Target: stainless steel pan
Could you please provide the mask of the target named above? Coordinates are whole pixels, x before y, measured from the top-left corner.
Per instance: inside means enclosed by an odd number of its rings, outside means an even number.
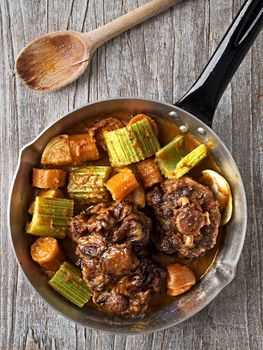
[[[18,167],[16,173],[10,198],[10,232],[15,252],[19,263],[28,279],[37,292],[52,306],[60,313],[79,324],[99,330],[117,333],[128,333],[149,332],[166,328],[179,323],[195,314],[211,302],[226,285],[234,278],[237,264],[241,253],[245,236],[247,217],[246,199],[243,184],[237,167],[231,155],[221,140],[210,128],[215,109],[226,87],[263,25],[263,0],[248,0],[244,4],[210,61],[197,81],[185,96],[177,104],[173,105],[151,100],[131,98],[110,99],[89,104],[68,114],[43,132],[31,143],[27,145],[21,150]],[[199,283],[188,293],[179,297],[174,303],[157,312],[149,313],[142,320],[108,316],[91,309],[87,310],[78,308],[61,298],[48,286],[46,277],[42,274],[30,257],[29,249],[32,238],[25,235],[25,227],[31,191],[32,168],[38,164],[44,147],[50,139],[89,117],[111,113],[120,111],[127,111],[131,113],[147,113],[161,116],[181,127],[182,132],[188,131],[202,142],[213,141],[212,152],[224,175],[228,180],[232,188],[234,203],[233,217],[227,227],[226,239],[213,267]]]

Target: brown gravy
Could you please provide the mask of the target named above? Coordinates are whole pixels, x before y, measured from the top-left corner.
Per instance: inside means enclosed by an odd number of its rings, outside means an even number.
[[[219,233],[215,247],[207,252],[204,256],[193,259],[181,259],[174,255],[167,255],[156,252],[153,252],[152,258],[164,265],[166,265],[177,262],[180,262],[189,266],[194,271],[197,281],[200,280],[213,265],[219,250],[224,241],[224,231],[221,227]],[[195,139],[189,134],[182,134],[177,126],[168,121],[155,116],[150,116],[154,119],[158,126],[159,134],[158,138],[162,146],[170,142],[176,135],[184,135],[184,146],[187,151],[191,151],[201,143]],[[120,112],[115,114],[100,116],[102,117],[87,118],[87,121],[81,123],[70,129],[65,133],[72,134],[87,132],[85,130],[95,124],[98,120],[109,117],[117,118],[127,123],[131,117],[132,114]],[[171,297],[164,293],[153,297],[149,305],[148,312],[155,311],[173,302],[176,297]],[[187,174],[189,176],[198,179],[202,170],[207,169],[213,169],[218,171],[218,167],[210,155],[208,155],[202,162]],[[75,263],[78,259],[75,255],[75,246],[70,239],[65,239],[62,244],[64,250],[69,260]],[[107,154],[102,151],[100,160],[91,162],[90,164],[101,165],[110,165]],[[100,309],[90,301],[86,306],[98,309]],[[71,167],[67,167],[68,171]]]

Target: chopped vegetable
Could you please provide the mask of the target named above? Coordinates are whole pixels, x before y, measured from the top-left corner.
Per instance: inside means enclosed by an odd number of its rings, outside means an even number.
[[[129,125],[131,125],[138,122],[139,121],[144,119],[148,120],[156,136],[158,136],[158,128],[155,122],[152,118],[147,115],[143,114],[137,114],[136,116],[132,117],[128,124]]]
[[[156,158],[159,166],[161,170],[165,177],[170,178],[179,178],[183,176],[195,166],[203,159],[207,156],[207,150],[206,145],[202,144],[197,147],[188,154],[184,156],[184,151],[182,146],[183,138],[182,136],[178,136],[159,151],[156,154]]]
[[[57,271],[65,259],[64,255],[60,246],[55,238],[51,237],[40,237],[32,244],[31,249],[31,255],[32,259],[45,269],[51,271]]]
[[[139,186],[131,193],[131,201],[137,205],[138,207],[143,208],[145,207],[145,201],[146,203],[145,195],[145,191],[142,185],[139,182]]]
[[[44,189],[57,189],[57,188],[65,186],[66,176],[67,175],[66,171],[59,169],[42,169],[34,168],[33,171],[33,176],[32,183],[34,187],[36,187]]]
[[[57,165],[56,166],[73,164],[74,165],[81,165],[88,161],[97,160],[100,158],[98,150],[96,146],[96,141],[92,135],[88,134],[77,134],[73,135],[60,135],[52,139],[47,145],[42,155],[41,162],[42,164]]]
[[[172,141],[159,150],[156,154],[156,158],[160,169],[163,175],[168,178],[173,177],[173,173],[178,163],[184,155],[183,144],[183,136],[176,136]]]
[[[78,166],[76,165],[81,165],[87,162],[88,161],[98,160],[100,157],[96,144],[96,139],[95,141],[94,137],[89,134],[78,134],[76,135],[70,135],[70,149],[72,157],[72,164]]]
[[[54,189],[56,190],[43,190],[38,193],[38,196],[42,197],[51,198],[64,198],[64,196],[63,192],[59,189]]]
[[[64,196],[63,192],[61,190],[57,189],[55,190],[43,190],[38,193],[38,196],[42,197],[51,198],[63,198]],[[31,215],[33,215],[35,206],[35,199],[30,205],[28,211]]]
[[[186,155],[183,147],[183,136],[177,136],[168,144],[161,149],[156,153],[156,158],[160,169],[164,176],[168,178],[178,178],[184,175],[195,166],[203,159],[207,156],[207,150],[206,145],[202,144],[197,147],[192,151]]]
[[[229,185],[225,178],[216,172],[212,170],[203,170],[202,173],[202,177],[200,178],[200,182],[208,186],[213,193],[215,197],[219,204],[219,209],[222,213],[221,218],[221,226],[225,225],[231,218],[232,214],[232,210],[233,202],[231,190]]]
[[[167,279],[167,294],[171,296],[176,296],[184,293],[190,289],[196,283],[196,279],[194,274],[192,270],[186,265],[176,263],[167,266],[167,270],[168,274]]]
[[[30,224],[26,227],[26,232],[30,234],[42,236],[50,236],[58,238],[65,238],[66,233],[69,229],[70,220],[73,215],[73,209],[74,203],[71,199],[53,198],[48,198],[36,196],[35,208],[32,220]]]
[[[56,273],[50,281],[49,279],[49,285],[58,292],[74,304],[82,308],[88,301],[92,295],[92,294],[82,277],[81,271],[75,266],[68,262],[64,262]]]
[[[28,209],[28,213],[31,215],[33,215],[35,206],[35,201],[36,200],[32,201]]]
[[[111,166],[87,166],[83,167],[72,169],[69,176],[68,191],[70,198],[77,200],[81,202],[90,203],[94,203],[108,200],[109,196],[106,188],[105,183],[109,177],[111,172]]]
[[[51,140],[47,145],[45,148],[41,158],[41,164],[46,164],[59,166],[62,165],[67,165],[72,163],[72,159],[70,150],[69,137],[68,135],[59,135]]]
[[[112,131],[123,127],[124,126],[122,122],[118,119],[110,117],[98,121],[92,128],[92,129],[94,132],[97,143],[99,146],[100,147],[105,151],[107,150],[103,134],[106,131]]]
[[[139,187],[139,183],[137,181],[135,176],[131,170],[127,168],[122,168],[120,172],[110,178],[106,184],[107,189],[109,190],[111,194],[113,199],[117,201],[121,201],[132,192],[137,188]]]
[[[175,172],[171,172],[172,177],[179,178],[186,174],[189,171],[207,156],[207,148],[203,143],[196,148],[179,161],[174,171]]]
[[[153,131],[151,126],[148,120],[143,119],[135,123],[123,128],[108,132],[104,132],[104,136],[109,156],[112,166],[116,167],[131,164],[152,156],[154,154],[159,150],[160,146],[156,136]]]
[[[153,159],[146,159],[136,164],[136,166],[139,177],[143,184],[145,188],[148,188],[162,181],[162,175],[155,160]]]

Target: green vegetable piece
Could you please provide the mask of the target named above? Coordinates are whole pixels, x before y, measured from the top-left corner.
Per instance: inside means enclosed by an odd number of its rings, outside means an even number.
[[[73,168],[69,176],[69,182],[67,187],[70,198],[71,198],[80,202],[89,203],[95,203],[103,201],[107,201],[109,198],[108,192],[104,184],[108,179],[112,170],[110,166],[85,166],[83,167]]]
[[[128,126],[111,131],[105,131],[103,135],[105,140],[110,161],[113,167],[128,165],[139,161],[149,157],[155,154],[160,148],[159,142],[148,120],[147,119],[143,119]]]
[[[26,229],[26,233],[34,235],[43,236],[51,236],[57,238],[64,238],[68,229],[69,231],[70,220],[73,215],[74,202],[70,199],[58,198],[51,198],[41,197],[37,196],[35,202],[35,208],[33,216],[31,223],[27,225]]]
[[[175,168],[174,172],[171,172],[171,177],[178,178],[182,177],[184,175],[194,167],[203,159],[207,156],[207,147],[203,144],[199,145],[199,146],[189,153],[179,161]]]
[[[84,280],[83,280],[81,271],[75,266],[68,262],[64,262],[59,269],[52,278],[48,282],[50,286],[74,304],[79,307],[83,307],[88,301],[92,295],[92,294]]]
[[[168,178],[172,177],[171,173],[172,174],[178,163],[185,154],[184,150],[183,149],[183,136],[176,136],[172,141],[159,150],[156,154],[156,159],[159,167],[163,175]]]

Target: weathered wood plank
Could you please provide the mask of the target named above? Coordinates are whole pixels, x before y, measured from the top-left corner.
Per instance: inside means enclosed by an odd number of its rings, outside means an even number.
[[[13,70],[14,60],[19,51],[30,40],[49,31],[70,29],[89,31],[142,4],[148,0],[107,1],[55,0],[1,0],[0,5],[0,109],[1,120],[0,127],[1,186],[0,285],[0,349],[55,349],[120,350],[203,349],[263,349],[262,313],[263,303],[263,272],[261,260],[263,255],[262,183],[263,157],[262,131],[263,105],[263,67],[262,62],[263,38],[261,34],[222,98],[214,120],[214,128],[232,152],[241,172],[246,187],[249,213],[248,234],[235,280],[207,308],[191,319],[176,327],[148,335],[134,336],[110,335],[94,331],[78,326],[58,315],[33,291],[18,268],[7,237],[7,211],[8,191],[17,161],[19,149],[52,122],[65,113],[89,101],[116,96],[137,96],[158,99],[172,103],[184,94],[199,74],[221,38],[241,4],[241,0],[186,0],[174,8],[114,39],[100,48],[94,56],[90,69],[78,81],[56,93],[45,95],[40,95],[26,89],[15,79]]]

